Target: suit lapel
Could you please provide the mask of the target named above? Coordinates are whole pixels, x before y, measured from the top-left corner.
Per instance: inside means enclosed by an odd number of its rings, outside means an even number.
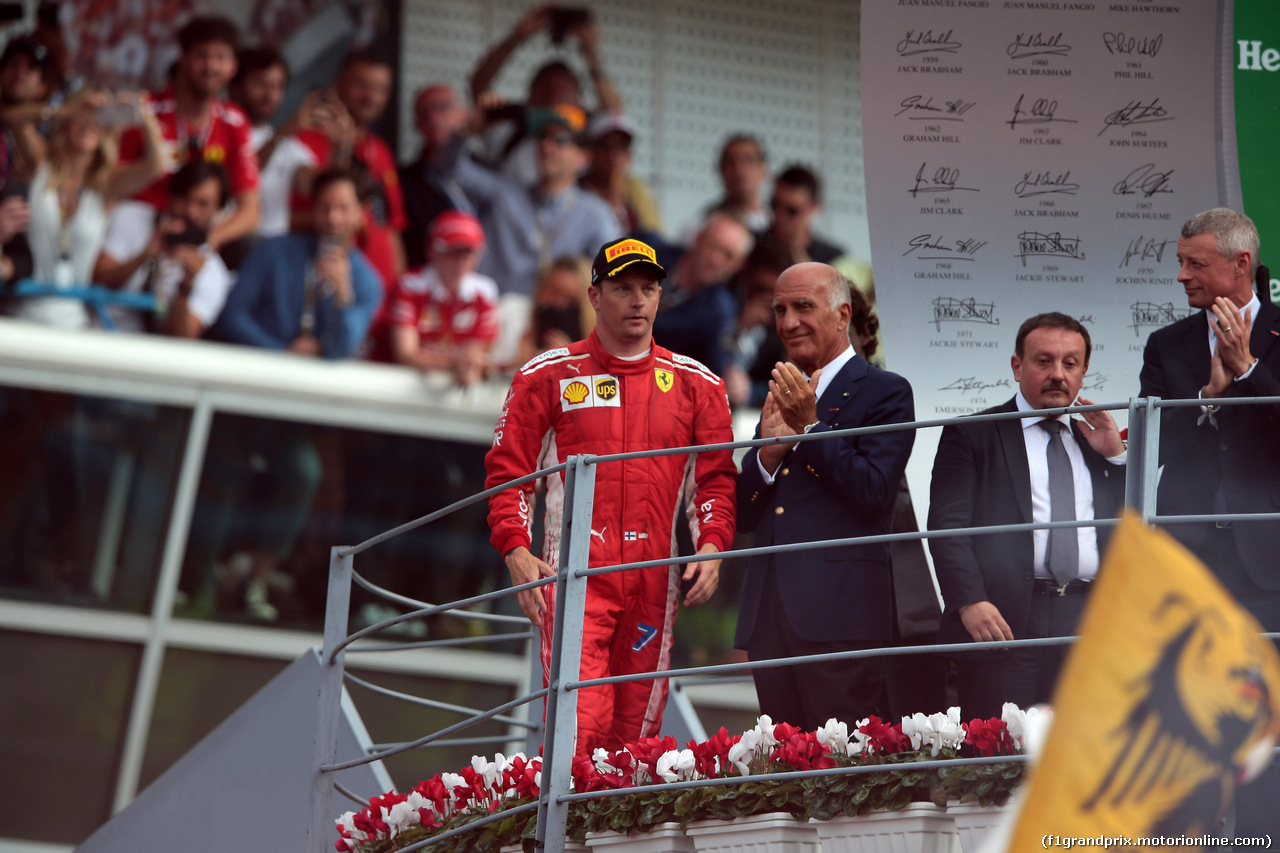
[[[1280,310],[1268,301],[1262,301],[1259,309],[1258,316],[1253,323],[1250,341],[1250,351],[1255,357],[1260,359],[1264,357],[1280,336]]]
[[[1093,486],[1095,517],[1107,517],[1114,514],[1114,508],[1108,505],[1099,508],[1100,495],[1105,496],[1106,492],[1102,481],[1113,475],[1122,476],[1124,469],[1112,465],[1088,443],[1085,434],[1085,429],[1080,420],[1072,418],[1073,435],[1091,478]],[[1112,468],[1117,468],[1113,473]]]
[[[1029,468],[1023,431],[1023,422],[1020,418],[993,422],[996,430],[1023,522],[1029,524],[1032,520],[1032,500]],[[1017,411],[1016,400],[1011,400],[997,410],[1007,412]]]
[[[1186,387],[1202,388],[1210,379],[1211,360],[1208,349],[1208,322],[1206,312],[1201,311],[1196,322],[1186,324],[1176,348],[1183,370],[1189,375],[1190,381],[1186,383]],[[1170,387],[1183,387],[1177,384]]]
[[[856,396],[858,385],[867,375],[868,365],[862,358],[854,355],[833,379],[816,402],[817,417],[826,424],[831,425],[837,421],[841,412]]]

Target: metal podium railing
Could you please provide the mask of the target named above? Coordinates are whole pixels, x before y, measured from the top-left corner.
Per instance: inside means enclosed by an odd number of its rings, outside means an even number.
[[[1126,470],[1126,503],[1148,524],[1174,524],[1223,520],[1250,523],[1280,522],[1280,513],[1185,516],[1158,516],[1154,508],[1159,466],[1159,417],[1161,409],[1201,405],[1201,401],[1139,398],[1125,402],[922,421],[722,444],[598,456],[580,456],[478,494],[354,546],[332,548],[323,658],[326,669],[321,694],[308,849],[327,847],[334,837],[331,806],[335,786],[331,772],[430,744],[488,719],[503,719],[537,732],[536,703],[523,721],[506,714],[546,698],[542,781],[539,801],[493,814],[402,849],[406,851],[424,849],[454,834],[473,831],[491,821],[537,808],[537,849],[558,853],[564,849],[568,810],[573,801],[631,793],[627,790],[573,793],[571,779],[578,691],[587,687],[679,676],[738,676],[751,669],[863,657],[937,653],[956,649],[948,644],[864,650],[580,680],[580,660],[587,580],[592,575],[658,566],[681,565],[701,559],[695,556],[595,567],[587,565],[597,466],[641,457],[671,455],[794,442],[829,440],[880,432],[1108,410],[1128,411],[1128,450]],[[468,715],[460,722],[411,742],[377,749],[363,758],[335,764],[334,755],[345,653],[353,642],[394,624],[451,610],[465,614],[466,607],[554,582],[556,587],[553,639],[547,685],[489,710],[457,709]],[[563,473],[566,499],[557,576],[444,605],[424,605],[375,587],[356,574],[354,557],[390,538],[505,490]],[[810,550],[835,546],[1028,531],[1040,529],[1114,526],[1118,519],[1020,524],[832,539],[723,552],[725,558]],[[347,632],[348,594],[352,582],[401,604],[422,607],[352,633]],[[1069,644],[1074,637],[964,644],[965,650]],[[893,770],[893,764],[774,774],[778,780],[811,776]],[[654,792],[700,786],[734,784],[733,778],[670,783],[645,788]],[[1278,397],[1214,400],[1228,406],[1280,403]],[[1024,760],[1020,758],[952,759],[941,766]],[[471,614],[473,618],[525,621],[521,618]],[[357,803],[365,802],[352,792],[337,789]],[[388,645],[375,649],[388,652],[405,646]],[[912,766],[925,769],[937,762],[923,762]]]

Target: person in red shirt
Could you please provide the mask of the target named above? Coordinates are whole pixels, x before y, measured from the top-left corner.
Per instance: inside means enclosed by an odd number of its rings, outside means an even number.
[[[368,178],[361,189],[366,213],[365,224],[358,245],[381,275],[389,292],[405,269],[404,250],[400,235],[408,225],[395,157],[388,144],[372,131],[372,126],[386,109],[393,88],[393,72],[389,61],[377,52],[362,50],[350,53],[344,58],[325,106],[335,114],[335,120],[324,122],[324,128],[300,132],[296,138],[314,152],[317,161],[316,172],[332,165],[352,169]],[[299,181],[305,189],[307,182],[305,172]]]
[[[435,219],[427,243],[428,263],[420,269],[406,273],[393,291],[389,310],[391,347],[395,361],[423,370],[449,370],[459,386],[467,386],[482,378],[486,367],[486,356],[497,334],[497,285],[492,279],[475,273],[484,243],[484,235],[479,221],[472,215],[458,211],[446,211]]]
[[[260,211],[258,162],[250,137],[250,123],[240,109],[219,97],[236,72],[236,51],[239,38],[236,26],[223,17],[195,17],[178,34],[181,51],[173,86],[153,96],[151,104],[166,144],[166,174],[135,197],[157,210],[167,209],[169,176],[189,160],[198,158],[219,164],[227,171],[235,210],[210,231],[207,243],[215,250],[254,231]],[[142,158],[146,146],[140,128],[132,128],[121,138],[121,162]]]

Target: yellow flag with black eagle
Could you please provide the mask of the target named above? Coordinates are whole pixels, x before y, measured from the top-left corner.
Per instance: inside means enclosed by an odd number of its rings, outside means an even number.
[[[1119,522],[1053,700],[1054,720],[1041,757],[1032,773],[1009,850],[1043,849],[1045,838],[1178,838],[1214,835],[1239,785],[1259,774],[1270,756],[1280,724],[1280,657],[1256,620],[1239,605],[1211,572],[1167,533],[1149,528],[1131,514]]]

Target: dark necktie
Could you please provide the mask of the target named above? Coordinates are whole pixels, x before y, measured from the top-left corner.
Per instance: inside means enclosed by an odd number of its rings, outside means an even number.
[[[1076,521],[1073,471],[1064,443],[1064,424],[1056,420],[1043,420],[1038,425],[1050,434],[1046,452],[1050,501],[1050,521]],[[1078,531],[1072,528],[1050,529],[1046,564],[1056,583],[1063,586],[1077,578],[1079,571]]]

